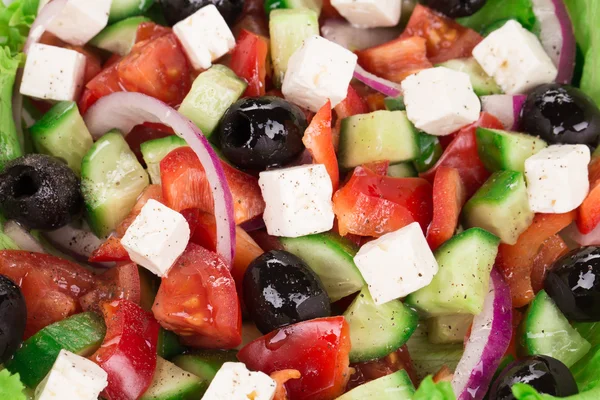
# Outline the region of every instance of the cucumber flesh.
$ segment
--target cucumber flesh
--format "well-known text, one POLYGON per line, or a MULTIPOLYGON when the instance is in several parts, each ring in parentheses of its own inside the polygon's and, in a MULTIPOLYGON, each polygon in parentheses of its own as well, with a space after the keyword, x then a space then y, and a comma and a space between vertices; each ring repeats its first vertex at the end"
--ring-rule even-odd
POLYGON ((35 148, 37 152, 50 155, 58 158, 64 160, 75 173, 79 175, 81 171, 81 163, 83 158, 93 144, 93 139, 87 128, 75 102, 65 101, 56 104, 38 121, 30 128, 31 137, 35 148))
POLYGON ((503 170, 510 170, 520 172, 524 172, 524 166, 525 160, 547 147, 547 143, 541 139, 530 135, 514 132, 484 128, 477 128, 476 135, 477 139, 478 151, 480 158, 487 169, 492 172, 503 170))
POLYGON ((501 88, 497 85, 493 78, 488 75, 484 71, 474 58, 466 58, 462 59, 455 59, 447 61, 436 66, 442 66, 456 71, 463 72, 469 75, 474 91, 478 96, 482 96, 496 94, 501 94, 502 92, 501 88))
POLYGON ((593 346, 600 345, 600 322, 574 322, 572 325, 584 339, 586 339, 593 346))
POLYGON ((575 379, 580 392, 584 392, 596 387, 600 384, 600 376, 598 372, 600 369, 600 346, 594 346, 588 353, 570 368, 571 371, 575 379))
POLYGON ((225 362, 237 362, 236 351, 223 351, 217 350, 213 351, 208 350, 204 351, 198 351, 191 354, 187 354, 178 356, 173 359, 173 363, 184 370, 198 377, 202 381, 205 386, 205 390, 210 384, 218 371, 225 362))
POLYGON ((199 399, 206 390, 208 386, 200 378, 184 370, 172 363, 160 357, 157 357, 156 367, 152 382, 147 390, 140 398, 140 400, 192 400, 199 399))
POLYGON ((337 400, 395 400, 410 399, 414 396, 415 389, 406 370, 400 370, 393 373, 363 384, 338 397, 337 400))
POLYGON ((85 156, 82 162, 82 192, 86 205, 88 220, 91 228, 98 237, 106 237, 129 213, 135 204, 138 197, 149 184, 149 179, 147 173, 140 164, 121 134, 117 131, 111 131, 103 136, 96 142, 85 156))
POLYGON ((357 250, 351 243, 335 234, 325 233, 293 238, 280 238, 281 243, 285 250, 301 258, 320 278, 331 301, 334 302, 358 291, 366 284, 353 259, 356 254, 357 250))
POLYGON ((111 24, 123 20, 127 18, 144 14, 154 3, 154 0, 112 0, 111 7, 109 13, 109 18, 108 23, 111 24))
POLYGON ((405 306, 398 300, 393 300, 381 305, 375 304, 366 286, 365 286, 345 312, 344 316, 349 325, 351 342, 350 361, 354 363, 368 361, 381 358, 395 351, 405 344, 418 325, 418 317, 415 311, 405 306))
POLYGON ((414 307, 431 317, 458 314, 468 314, 477 315, 482 311, 484 299, 488 292, 490 273, 495 261, 498 250, 499 240, 496 236, 480 228, 471 228, 453 237, 437 249, 434 254, 439 266, 439 270, 429 285, 412 293, 405 299, 405 303, 414 307))
POLYGON ((137 16, 125 19, 107 27, 103 30, 90 41, 89 44, 104 50, 123 56, 128 55, 136 41, 137 30, 140 24, 144 22, 150 22, 149 18, 142 16, 137 16))
POLYGON ((180 343, 179 338, 174 332, 165 329, 161 327, 159 331, 157 346, 157 355, 165 359, 170 359, 185 352, 186 348, 180 343))
POLYGON ((591 349, 591 344, 586 340, 571 326, 569 322, 546 292, 542 290, 536 296, 530 305, 523 322, 522 329, 522 343, 527 354, 532 355, 540 354, 555 358, 563 362, 566 366, 570 367, 583 357, 591 349))
POLYGON ((267 14, 276 9, 287 9, 304 8, 312 10, 319 15, 322 9, 323 1, 321 0, 265 0, 264 5, 265 10, 267 14))
POLYGON ((402 163, 391 165, 388 168, 387 175, 392 177, 399 178, 417 177, 418 173, 412 163, 406 162, 407 163, 402 163))
POLYGON ((443 153, 443 149, 439 140, 438 137, 418 131, 419 156, 412 162, 418 172, 424 172, 432 168, 437 162, 443 153))
POLYGON ((215 64, 209 69, 199 75, 195 80, 190 91, 183 101, 178 111, 188 118, 198 126, 206 137, 210 137, 228 108, 241 97, 245 90, 247 85, 245 81, 241 79, 231 70, 223 65, 215 64))
POLYGON ((339 156, 339 163, 344 168, 353 168, 360 165, 373 162, 386 160, 392 163, 397 163, 412 160, 419 157, 420 153, 417 132, 408 119, 404 111, 393 111, 381 110, 366 114, 361 114, 349 117, 342 120, 340 131, 339 156))
POLYGON ((44 378, 52 367, 60 351, 64 349, 84 357, 90 356, 99 348, 104 338, 106 330, 103 320, 99 315, 91 312, 85 312, 70 317, 64 320, 55 323, 44 328, 26 340, 10 361, 6 362, 6 368, 13 373, 19 373, 22 383, 31 388, 35 388, 44 378))
POLYGON ((435 317, 431 318, 426 321, 429 341, 435 344, 440 344, 463 343, 467 332, 473 321, 473 315, 467 314, 459 314, 454 315, 435 317))
POLYGON ((174 134, 166 137, 152 140, 145 142, 140 145, 140 149, 147 167, 148 173, 153 184, 161 184, 160 173, 160 161, 176 148, 187 146, 187 142, 174 134))

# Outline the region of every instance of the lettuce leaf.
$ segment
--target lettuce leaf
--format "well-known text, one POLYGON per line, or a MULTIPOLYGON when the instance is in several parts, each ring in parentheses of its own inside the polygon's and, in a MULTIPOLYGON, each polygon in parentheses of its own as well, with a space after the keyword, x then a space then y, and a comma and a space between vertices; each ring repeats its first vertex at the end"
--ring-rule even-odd
POLYGON ((17 0, 7 7, 0 0, 0 46, 8 47, 13 55, 22 51, 24 45, 30 28, 37 14, 37 9, 39 4, 39 0, 17 0))
POLYGON ((510 19, 516 20, 527 29, 533 31, 537 25, 537 20, 533 11, 532 0, 488 0, 482 8, 474 14, 470 16, 456 19, 460 24, 481 33, 487 31, 489 27, 510 19))
POLYGON ((413 400, 456 400, 452 387, 450 383, 442 381, 443 382, 434 383, 432 377, 428 375, 421 383, 418 389, 413 396, 413 400))
POLYGON ((0 399, 22 400, 26 400, 26 397, 23 391, 25 389, 24 385, 20 382, 19 374, 11 375, 8 370, 0 370, 0 399))
POLYGON ((600 387, 596 387, 591 390, 567 397, 561 397, 561 398, 545 394, 541 394, 529 385, 521 383, 516 383, 512 388, 513 394, 517 400, 559 400, 557 399, 566 400, 596 400, 600 398, 600 387))
POLYGON ((12 111, 12 102, 13 88, 18 68, 24 58, 21 52, 15 56, 11 55, 11 50, 7 47, 0 47, 0 171, 2 170, 6 162, 22 155, 22 151, 19 140, 19 137, 14 123, 12 111))

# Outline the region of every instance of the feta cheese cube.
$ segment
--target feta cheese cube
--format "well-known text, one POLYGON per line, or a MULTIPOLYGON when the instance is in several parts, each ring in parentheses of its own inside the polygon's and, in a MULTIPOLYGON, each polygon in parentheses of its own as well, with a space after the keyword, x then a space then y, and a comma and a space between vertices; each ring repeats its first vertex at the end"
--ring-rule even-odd
POLYGON ((35 392, 35 400, 61 400, 65 399, 74 400, 97 400, 100 393, 107 385, 107 374, 102 368, 92 361, 80 356, 65 350, 61 350, 50 371, 38 386, 35 392))
POLYGON ((355 263, 366 282, 375 303, 382 304, 398 298, 403 297, 428 285, 438 271, 438 264, 424 236, 420 225, 415 222, 394 232, 388 233, 373 241, 369 242, 362 246, 354 258, 355 263))
POLYGON ((465 73, 456 71, 443 67, 437 67, 423 70, 406 78, 401 85, 404 92, 404 100, 408 119, 419 129, 431 135, 442 136, 450 134, 465 126, 478 120, 481 109, 481 104, 473 89, 469 75, 465 73))
POLYGON ((195 69, 207 69, 212 65, 212 61, 216 60, 226 54, 235 47, 235 39, 226 22, 216 7, 212 4, 202 8, 190 16, 174 25, 173 30, 181 43, 190 61, 195 69))
POLYGON ((190 229, 186 220, 181 214, 154 200, 149 200, 144 206, 121 240, 121 244, 127 251, 131 259, 160 277, 166 275, 176 260, 183 252, 188 244, 190 236, 190 229))
POLYGON ((107 26, 112 0, 68 0, 60 13, 52 20, 47 28, 48 31, 67 43, 79 46, 83 45, 89 41, 107 26))
POLYGON ((575 209, 582 203, 589 191, 588 166, 591 157, 589 148, 585 145, 551 145, 525 160, 525 172, 529 201, 531 210, 537 213, 564 213, 575 209))
POLYGON ((83 79, 85 71, 86 60, 84 56, 76 51, 42 44, 34 44, 29 51, 24 70, 23 79, 20 88, 20 93, 27 96, 48 100, 61 101, 72 101, 76 99, 83 85, 83 79))
POLYGON ((487 74, 493 77, 496 82, 506 94, 513 94, 524 93, 539 85, 553 82, 557 75, 557 70, 554 64, 535 35, 524 28, 516 21, 510 20, 502 27, 492 32, 480 43, 472 51, 473 56, 487 74))
POLYGON ((243 363, 235 362, 225 362, 218 371, 201 400, 233 400, 242 399, 265 400, 273 400, 276 389, 276 382, 263 372, 255 372, 249 371, 243 363))
POLYGON ((288 68, 283 81, 282 91, 286 99, 296 104, 312 111, 317 112, 329 99, 333 108, 346 98, 348 86, 352 78, 357 61, 357 55, 335 43, 316 35, 306 38, 303 44, 289 59, 288 68))
POLYGON ((368 28, 396 26, 400 20, 401 12, 401 0, 332 0, 331 5, 345 18, 352 24, 356 26, 368 28))
POLYGON ((315 165, 307 165, 261 172, 259 176, 259 183, 266 206, 263 216, 268 233, 273 236, 296 237, 328 231, 333 227, 334 214, 332 200, 332 184, 324 165, 319 164, 315 165))

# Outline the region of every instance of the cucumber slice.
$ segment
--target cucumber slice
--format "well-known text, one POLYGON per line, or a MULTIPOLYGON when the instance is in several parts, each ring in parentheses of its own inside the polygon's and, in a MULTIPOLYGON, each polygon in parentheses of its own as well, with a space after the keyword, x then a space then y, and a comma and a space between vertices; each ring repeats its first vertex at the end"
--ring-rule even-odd
POLYGON ((286 9, 273 10, 270 14, 269 28, 271 41, 270 42, 272 62, 274 71, 273 80, 276 87, 281 87, 285 73, 287 69, 289 59, 293 53, 301 47, 305 39, 314 35, 319 35, 318 14, 312 10, 304 8, 286 9))
POLYGON ((402 163, 391 165, 388 168, 387 175, 393 177, 399 178, 416 177, 419 175, 412 163, 406 162, 407 163, 402 163))
POLYGON ((464 227, 480 227, 499 237, 501 242, 511 245, 516 244, 519 236, 531 225, 534 215, 530 208, 524 173, 512 171, 498 171, 493 174, 466 204, 463 210, 464 227))
POLYGON ((238 100, 245 90, 247 85, 245 81, 241 79, 231 70, 223 65, 215 64, 209 69, 199 75, 194 82, 190 91, 183 101, 178 111, 182 114, 187 117, 201 129, 203 134, 207 137, 211 136, 218 123, 227 110, 234 102, 238 100))
POLYGON ((391 400, 412 399, 415 389, 406 370, 400 370, 393 373, 363 384, 357 387, 337 398, 337 400, 391 400))
POLYGON ((398 300, 393 300, 381 305, 375 305, 366 285, 345 312, 344 316, 349 325, 351 342, 350 361, 354 363, 368 361, 383 357, 403 346, 415 330, 418 324, 418 317, 415 311, 407 307, 398 300))
POLYGON ((92 147, 82 160, 82 192, 86 205, 88 221, 94 233, 99 237, 106 237, 126 217, 135 204, 138 197, 149 183, 148 175, 138 161, 121 134, 117 131, 111 131, 100 138, 92 147))
POLYGON ((463 344, 437 344, 431 343, 428 339, 428 333, 425 324, 421 323, 406 344, 418 379, 420 380, 429 375, 437 373, 444 364, 452 371, 454 371, 463 353, 463 344))
POLYGON ((594 346, 588 353, 570 368, 575 379, 580 392, 584 392, 598 386, 600 382, 600 376, 598 372, 600 369, 600 346, 594 346))
POLYGON ((123 20, 127 18, 144 14, 153 4, 155 0, 112 0, 112 2, 109 14, 109 18, 108 23, 111 24, 123 20))
POLYGON ((443 316, 431 318, 426 321, 429 341, 435 344, 450 344, 454 343, 458 344, 462 344, 467 333, 473 321, 473 315, 467 314, 459 314, 455 315, 443 316))
POLYGON ((75 102, 66 101, 57 103, 38 121, 30 128, 30 132, 33 143, 37 152, 50 155, 64 160, 68 164, 71 169, 79 175, 81 171, 81 163, 83 158, 93 144, 93 139, 86 126, 75 102))
POLYGON ((280 238, 281 243, 285 250, 301 258, 320 278, 332 303, 359 290, 366 284, 353 260, 357 250, 350 242, 333 233, 324 233, 294 238, 280 238))
POLYGON ((89 42, 92 45, 101 49, 123 56, 128 55, 135 43, 138 28, 141 23, 150 21, 149 18, 142 16, 137 16, 125 19, 107 27, 104 29, 89 42))
POLYGON ((384 99, 384 103, 387 110, 392 111, 405 111, 406 107, 404 101, 403 96, 400 96, 396 97, 387 97, 384 99))
POLYGON ((566 366, 570 367, 583 357, 591 349, 591 344, 586 340, 572 327, 553 301, 543 289, 536 296, 530 305, 522 323, 522 342, 525 352, 530 355, 538 354, 550 356, 563 362, 566 366))
POLYGON ((501 88, 497 85, 494 79, 488 75, 484 71, 474 58, 465 58, 463 59, 455 59, 444 62, 437 65, 468 74, 472 84, 474 92, 479 96, 495 94, 501 94, 502 92, 501 88))
POLYGON ((208 386, 200 378, 184 370, 161 357, 157 357, 156 367, 152 382, 147 390, 140 398, 140 400, 192 400, 199 399, 206 390, 208 386))
POLYGON ((218 371, 225 362, 238 362, 236 355, 238 353, 234 350, 224 351, 215 350, 215 351, 206 350, 178 356, 173 359, 173 363, 184 370, 200 378, 206 390, 214 378, 218 371))
POLYGON ((405 303, 414 307, 430 316, 439 316, 457 314, 468 314, 477 315, 482 311, 484 299, 488 291, 490 273, 495 261, 498 250, 499 240, 496 236, 480 228, 471 228, 453 237, 437 249, 434 254, 439 265, 439 270, 429 285, 412 293, 406 298, 405 303))
POLYGON ((180 147, 187 146, 187 143, 181 138, 175 135, 174 135, 152 140, 145 142, 140 145, 140 149, 147 167, 147 168, 152 184, 161 184, 160 173, 160 161, 173 150, 180 147))
POLYGON ((13 373, 19 373, 22 383, 31 388, 35 388, 44 378, 52 367, 59 353, 63 349, 85 357, 90 356, 99 348, 104 338, 106 330, 103 320, 99 315, 91 312, 85 312, 70 317, 66 319, 47 326, 25 341, 22 346, 15 354, 11 360, 6 363, 6 368, 13 373))
POLYGON ((265 0, 264 5, 265 10, 267 14, 276 9, 289 9, 304 8, 312 10, 319 15, 322 9, 323 1, 321 0, 265 0))
POLYGON ((414 165, 418 172, 424 172, 432 168, 437 162, 443 153, 443 149, 437 136, 430 135, 423 132, 418 132, 419 155, 413 162, 414 165))
POLYGON ((366 114, 360 114, 343 119, 340 127, 339 162, 342 167, 347 169, 371 162, 386 160, 392 163, 397 163, 412 160, 418 157, 420 153, 417 132, 408 119, 404 111, 391 111, 381 110, 366 114))
POLYGON ((173 332, 165 329, 161 327, 159 331, 157 346, 157 352, 158 356, 166 359, 170 359, 174 357, 183 353, 186 349, 180 342, 178 336, 173 332))
POLYGON ((477 128, 476 134, 478 147, 478 151, 480 158, 488 171, 508 170, 524 172, 524 166, 525 160, 547 147, 547 143, 541 139, 530 135, 493 129, 483 128, 477 128))
POLYGON ((574 322, 572 325, 584 339, 586 339, 593 346, 600 345, 600 322, 574 322))

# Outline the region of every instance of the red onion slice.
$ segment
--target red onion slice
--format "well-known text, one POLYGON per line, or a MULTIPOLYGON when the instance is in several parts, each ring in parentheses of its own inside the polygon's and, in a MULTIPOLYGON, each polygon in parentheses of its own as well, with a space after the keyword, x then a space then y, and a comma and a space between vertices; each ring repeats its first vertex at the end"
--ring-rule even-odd
POLYGON ((572 23, 565 6, 562 0, 532 0, 533 9, 540 26, 540 38, 542 45, 559 71, 555 82, 569 84, 572 79, 575 65, 576 45, 572 23))
POLYGON ((482 110, 496 116, 503 124, 507 130, 513 130, 517 129, 518 124, 520 117, 520 113, 527 96, 525 95, 489 95, 481 97, 482 106, 482 110))
POLYGON ((494 374, 510 342, 512 334, 512 307, 510 290, 498 272, 494 269, 491 274, 489 290, 484 302, 483 311, 474 318, 470 336, 466 344, 463 355, 456 368, 452 382, 452 386, 458 400, 480 400, 484 398, 494 374))
POLYGON ((67 225, 57 230, 43 233, 44 236, 56 247, 60 250, 74 255, 86 260, 90 257, 95 250, 104 242, 96 236, 90 231, 77 228, 71 225, 67 225))
POLYGON ((234 258, 235 246, 235 231, 234 212, 232 196, 220 160, 198 127, 171 107, 156 99, 140 93, 126 92, 118 92, 104 97, 97 101, 86 113, 84 119, 89 130, 93 137, 97 139, 110 130, 115 128, 126 134, 136 125, 146 122, 161 123, 171 127, 178 135, 184 139, 197 155, 206 172, 206 176, 210 185, 214 204, 215 216, 217 227, 217 251, 229 266, 234 258))
POLYGON ((398 84, 387 80, 377 76, 365 70, 358 64, 354 72, 354 77, 361 82, 375 90, 387 96, 392 97, 399 97, 402 93, 401 86, 398 84))
POLYGON ((321 33, 323 37, 344 47, 352 51, 360 50, 382 44, 398 38, 401 32, 397 27, 389 28, 373 28, 369 29, 356 27, 344 20, 336 19, 329 19, 321 26, 321 33))
POLYGON ((24 228, 16 222, 11 220, 5 223, 3 229, 5 235, 12 239, 15 244, 19 247, 19 249, 31 252, 46 253, 46 252, 42 245, 24 228))

